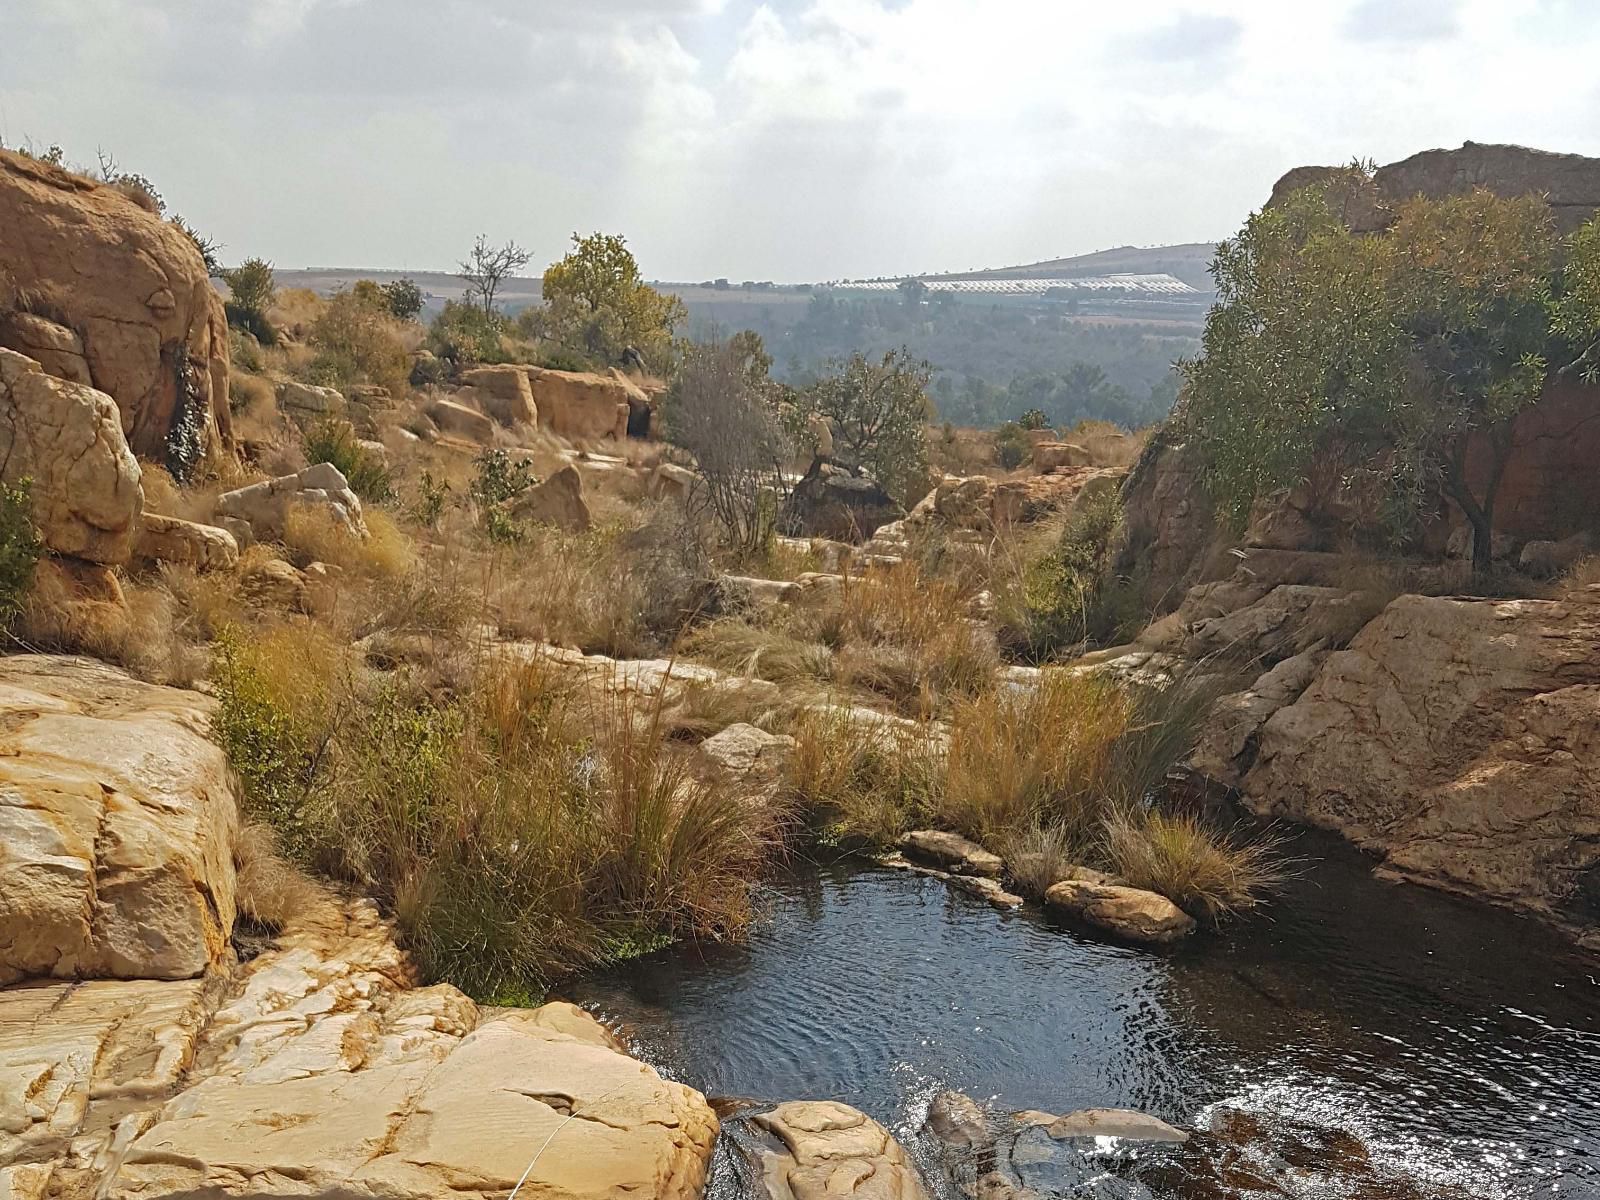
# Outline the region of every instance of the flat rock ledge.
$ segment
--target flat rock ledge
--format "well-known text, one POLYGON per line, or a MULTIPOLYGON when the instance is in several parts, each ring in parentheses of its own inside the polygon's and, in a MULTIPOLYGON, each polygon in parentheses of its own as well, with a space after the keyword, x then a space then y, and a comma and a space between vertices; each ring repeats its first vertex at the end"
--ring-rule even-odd
POLYGON ((1051 886, 1044 895, 1045 906, 1065 913, 1099 932, 1131 942, 1156 945, 1172 943, 1188 935, 1197 927, 1195 920, 1165 897, 1153 892, 1122 886, 1101 884, 1070 879, 1051 886))
POLYGON ((996 879, 1004 873, 1004 863, 1000 856, 986 850, 979 844, 957 834, 939 830, 914 830, 903 835, 899 843, 901 851, 913 860, 957 874, 996 879))

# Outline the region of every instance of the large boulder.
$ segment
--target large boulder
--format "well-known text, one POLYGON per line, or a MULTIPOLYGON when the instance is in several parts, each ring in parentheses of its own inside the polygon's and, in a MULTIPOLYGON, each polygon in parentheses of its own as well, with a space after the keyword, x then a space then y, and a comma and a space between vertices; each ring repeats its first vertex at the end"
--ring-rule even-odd
POLYGON ((1160 945, 1180 940, 1195 929, 1196 921, 1167 898, 1156 893, 1136 888, 1081 880, 1065 880, 1052 885, 1044 894, 1045 906, 1063 913, 1098 931, 1119 939, 1138 943, 1160 945))
POLYGON ((256 540, 277 540, 283 537, 289 514, 292 508, 303 507, 326 512, 334 521, 363 539, 367 534, 360 501, 341 472, 332 463, 317 463, 293 474, 270 479, 222 494, 216 498, 218 518, 245 522, 256 540))
MULTIPOLYGON (((439 399, 428 404, 425 411, 442 434, 483 445, 493 445, 496 424, 487 414, 472 406, 459 400, 447 400, 439 399)), ((476 402, 476 392, 466 396, 469 401, 476 402)))
POLYGON ((0 349, 0 478, 11 484, 30 478, 33 516, 45 546, 54 552, 103 563, 123 563, 129 558, 143 502, 141 471, 124 438, 114 402, 99 390, 46 375, 36 362, 10 350, 0 349))
POLYGON ((238 564, 239 546, 233 534, 222 528, 153 513, 143 513, 134 545, 134 556, 150 561, 170 562, 192 567, 197 570, 231 570, 238 564))
POLYGON ((913 1162, 894 1138, 878 1123, 852 1107, 832 1101, 790 1101, 751 1118, 754 1123, 777 1139, 778 1145, 755 1150, 761 1185, 768 1200, 926 1200, 927 1193, 913 1162))
POLYGON ((6 732, 0 763, 0 983, 29 977, 183 979, 200 975, 227 956, 235 912, 233 851, 238 820, 224 753, 206 736, 212 702, 196 693, 144 684, 107 665, 83 658, 25 655, 0 659, 0 706, 6 732))
POLYGON ((635 403, 648 403, 642 391, 617 372, 607 376, 586 372, 571 372, 525 366, 524 371, 531 389, 540 427, 562 437, 581 440, 624 439, 627 435, 630 414, 635 403))
POLYGON ((458 391, 457 401, 475 406, 504 425, 511 426, 519 424, 533 426, 537 423, 537 408, 525 369, 510 365, 497 365, 476 368, 465 373, 462 378, 470 395, 464 399, 458 391))
POLYGON ((1160 615, 1178 606, 1188 588, 1204 571, 1206 552, 1216 537, 1214 505, 1202 479, 1198 452, 1163 429, 1152 438, 1121 488, 1124 535, 1115 570, 1139 582, 1146 607, 1160 615))
POLYGON ((1597 913, 1581 884, 1600 869, 1600 588, 1588 587, 1559 600, 1475 600, 1402 595, 1362 630, 1346 651, 1330 654, 1299 699, 1276 712, 1260 731, 1257 759, 1242 783, 1247 805, 1258 813, 1332 829, 1386 859, 1387 867, 1422 882, 1487 898, 1590 929, 1597 913))
POLYGON ((870 538, 882 526, 905 516, 904 509, 875 481, 823 464, 799 482, 784 503, 779 522, 784 533, 793 536, 820 537, 858 544, 870 538))
POLYGON ((340 1197, 394 1200, 480 1200, 507 1195, 521 1178, 523 1194, 568 1200, 609 1200, 628 1195, 688 1200, 699 1195, 718 1126, 702 1096, 633 1060, 597 1021, 569 1004, 486 1012, 452 985, 417 987, 416 972, 370 901, 339 902, 306 883, 283 932, 231 975, 186 982, 87 982, 0 989, 0 1197, 148 1200, 195 1196, 340 1197))
POLYGON ((528 489, 516 498, 512 509, 518 518, 537 524, 545 524, 567 532, 583 532, 591 528, 592 518, 583 494, 582 476, 575 466, 568 464, 547 479, 528 489))
POLYGON ((116 190, 26 156, 0 151, 0 313, 28 313, 47 318, 55 329, 16 319, 0 322, 0 345, 43 354, 43 361, 66 378, 89 382, 115 400, 124 437, 137 455, 165 459, 170 434, 188 425, 207 443, 229 432, 228 379, 228 333, 223 306, 194 242, 176 226, 148 212, 116 190))

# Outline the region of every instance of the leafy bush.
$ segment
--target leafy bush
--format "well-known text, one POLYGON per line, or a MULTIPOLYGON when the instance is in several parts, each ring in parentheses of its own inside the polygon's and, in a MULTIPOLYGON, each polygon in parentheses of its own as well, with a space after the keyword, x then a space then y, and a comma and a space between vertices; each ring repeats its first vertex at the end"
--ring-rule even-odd
POLYGON ((220 274, 232 293, 225 306, 229 324, 248 333, 264 346, 277 345, 277 333, 266 315, 276 296, 275 278, 271 264, 259 258, 246 259, 238 268, 221 270, 220 274))
POLYGON ((498 313, 486 313, 482 307, 448 299, 442 310, 429 327, 428 348, 438 357, 460 365, 501 362, 504 358, 502 343, 503 323, 498 313))
POLYGON ((308 464, 330 463, 343 474, 353 491, 364 500, 379 502, 391 499, 394 493, 390 472, 382 458, 360 446, 350 422, 329 418, 316 424, 307 435, 304 449, 308 464))
POLYGON ((406 276, 381 286, 381 292, 390 313, 395 319, 405 321, 414 321, 421 313, 424 301, 422 293, 415 281, 406 276))
POLYGON ((995 434, 996 462, 1007 470, 1018 468, 1031 457, 1031 443, 1021 425, 1014 422, 1007 422, 999 427, 995 434))
POLYGON ((1136 608, 1135 589, 1115 575, 1113 567, 1121 535, 1121 502, 1114 492, 1106 492, 1081 502, 1067 520, 1054 547, 1039 558, 1015 565, 1013 575, 1004 581, 999 599, 999 637, 1007 650, 1029 661, 1042 662, 1091 641, 1098 641, 1127 631, 1143 616, 1136 608))
POLYGON ((31 479, 23 478, 13 485, 0 483, 0 622, 8 622, 17 614, 32 585, 43 544, 32 518, 31 479))
POLYGON ((661 293, 644 283, 635 259, 622 237, 597 233, 584 237, 574 234, 572 251, 545 271, 542 282, 543 307, 526 311, 521 325, 528 334, 549 340, 567 352, 608 365, 622 365, 631 354, 664 370, 672 355, 672 332, 687 318, 684 304, 674 295, 661 293))
POLYGON ((403 396, 409 384, 411 366, 410 355, 399 328, 387 310, 350 290, 335 295, 311 327, 308 340, 316 352, 309 372, 318 383, 343 389, 366 381, 383 387, 394 396, 403 396))
POLYGON ((493 506, 512 500, 539 482, 529 458, 514 458, 504 449, 486 450, 475 458, 476 476, 469 488, 471 496, 482 505, 493 506))
POLYGON ((1030 408, 1018 419, 1017 423, 1022 430, 1029 431, 1042 431, 1049 428, 1049 418, 1040 408, 1030 408))
POLYGON ((866 471, 899 502, 908 506, 926 492, 928 470, 925 426, 932 412, 926 392, 933 371, 929 364, 913 360, 907 351, 891 351, 873 362, 857 352, 831 373, 794 395, 790 410, 790 432, 797 444, 804 444, 807 422, 814 416, 824 418, 833 429, 834 460, 854 472, 866 471))

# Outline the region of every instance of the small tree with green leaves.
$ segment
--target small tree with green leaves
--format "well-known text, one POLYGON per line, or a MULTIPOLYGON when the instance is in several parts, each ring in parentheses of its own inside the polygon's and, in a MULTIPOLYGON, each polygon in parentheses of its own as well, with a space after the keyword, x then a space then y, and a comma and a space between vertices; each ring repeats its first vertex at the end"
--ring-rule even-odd
POLYGON ((915 360, 902 348, 872 362, 858 352, 834 372, 796 394, 790 413, 791 431, 802 433, 811 414, 821 415, 833 428, 833 460, 855 474, 868 473, 903 505, 914 501, 927 480, 928 466, 925 427, 932 409, 926 393, 933 370, 928 363, 915 360))
POLYGON ((1600 383, 1600 216, 1596 216, 1574 233, 1568 242, 1566 259, 1552 307, 1555 327, 1571 348, 1562 367, 1563 372, 1577 374, 1588 383, 1600 383))
POLYGON ((1049 428, 1049 420, 1046 414, 1039 408, 1030 408, 1018 418, 1017 423, 1024 431, 1042 431, 1049 428))
POLYGON ((276 295, 275 277, 271 264, 259 258, 246 259, 238 268, 222 270, 221 276, 230 289, 231 296, 225 307, 229 323, 251 334, 264 344, 275 344, 277 335, 266 315, 276 295))
POLYGON ((396 319, 404 321, 415 321, 422 311, 424 300, 420 287, 409 276, 381 285, 381 291, 390 312, 396 319))
POLYGON ((1457 506, 1473 529, 1473 564, 1480 572, 1491 565, 1494 504, 1518 415, 1537 398, 1544 381, 1555 242, 1547 207, 1536 197, 1508 201, 1481 190, 1439 201, 1418 198, 1403 205, 1385 233, 1357 234, 1348 229, 1328 198, 1371 185, 1367 170, 1354 166, 1327 188, 1308 188, 1251 217, 1240 235, 1221 244, 1213 268, 1220 300, 1206 321, 1202 357, 1183 365, 1189 391, 1180 419, 1203 453, 1207 480, 1223 514, 1240 526, 1257 499, 1302 482, 1316 463, 1383 472, 1396 502, 1389 507, 1398 526, 1415 520, 1429 495, 1442 494, 1457 506), (1468 472, 1469 447, 1480 442, 1489 448, 1487 465, 1478 473, 1468 472))
POLYGON ((542 281, 543 307, 527 313, 526 332, 553 341, 565 349, 605 365, 621 365, 630 351, 661 370, 671 358, 673 332, 686 319, 686 309, 677 297, 656 291, 644 282, 634 256, 621 236, 596 233, 585 237, 573 233, 573 251, 547 269, 542 281))

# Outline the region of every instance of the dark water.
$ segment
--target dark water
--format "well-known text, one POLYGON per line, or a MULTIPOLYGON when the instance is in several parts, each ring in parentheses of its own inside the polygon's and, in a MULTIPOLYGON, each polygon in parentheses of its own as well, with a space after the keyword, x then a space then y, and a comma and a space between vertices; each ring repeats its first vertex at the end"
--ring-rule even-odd
POLYGON ((1053 925, 1032 910, 1005 914, 934 879, 855 865, 799 869, 771 886, 763 924, 742 947, 663 951, 565 989, 568 996, 621 1024, 645 1058, 707 1093, 764 1099, 833 1098, 858 1106, 907 1139, 915 1134, 934 1092, 958 1088, 999 1110, 1129 1106, 1181 1124, 1206 1126, 1226 1107, 1363 1148, 1365 1179, 1405 1181, 1396 1191, 1339 1183, 1320 1163, 1297 1172, 1292 1195, 1328 1196, 1600 1197, 1600 965, 1527 921, 1429 892, 1375 882, 1361 858, 1320 840, 1297 847, 1314 862, 1263 918, 1197 937, 1164 954, 1102 944, 1053 925))

